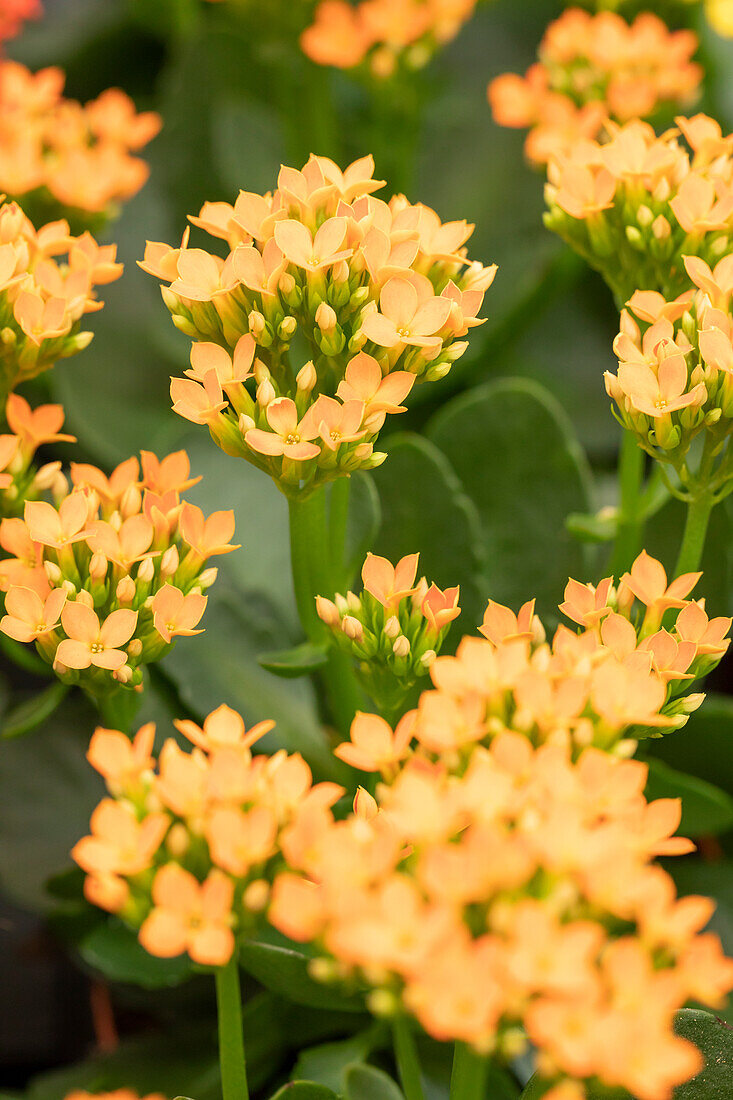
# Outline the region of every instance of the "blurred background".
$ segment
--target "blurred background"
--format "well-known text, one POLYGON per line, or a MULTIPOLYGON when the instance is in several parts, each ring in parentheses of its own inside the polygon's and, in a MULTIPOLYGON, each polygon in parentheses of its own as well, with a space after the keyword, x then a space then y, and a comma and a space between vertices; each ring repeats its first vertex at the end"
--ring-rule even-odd
MULTIPOLYGON (((243 551, 227 558, 207 612, 206 634, 173 652, 146 698, 141 719, 156 718, 166 734, 171 719, 229 703, 250 719, 276 717, 279 743, 291 747, 319 734, 316 703, 306 681, 276 681, 256 664, 256 654, 299 641, 289 570, 286 502, 254 468, 224 457, 206 436, 170 411, 169 379, 186 365, 189 343, 172 325, 155 281, 135 266, 149 240, 176 244, 201 203, 274 188, 280 163, 302 166, 311 151, 331 156, 342 165, 370 151, 387 186, 433 207, 442 218, 475 222, 469 256, 500 268, 485 302, 486 325, 473 331, 470 349, 445 380, 421 389, 385 444, 391 459, 375 476, 379 511, 367 486, 355 488, 374 515, 377 550, 393 553, 421 550, 423 570, 441 585, 462 583, 463 631, 473 628, 488 595, 515 606, 537 594, 541 611, 552 614, 568 574, 596 579, 607 548, 579 543, 566 529, 565 516, 611 504, 619 430, 602 383, 619 320, 606 286, 542 226, 543 177, 524 163, 523 132, 498 128, 492 121, 485 90, 493 76, 530 66, 546 26, 565 7, 556 0, 497 0, 481 3, 460 34, 431 60, 397 103, 344 73, 315 66, 299 50, 297 37, 313 7, 305 0, 44 0, 44 15, 7 46, 7 54, 34 69, 56 64, 66 71, 66 96, 85 102, 112 85, 124 89, 140 108, 162 114, 163 131, 144 152, 151 178, 103 237, 116 243, 126 274, 105 290, 106 308, 90 320, 96 337, 88 350, 42 377, 26 396, 62 402, 78 444, 62 455, 111 467, 142 447, 163 454, 185 445, 202 483, 189 495, 208 510, 235 507, 243 551), (438 411, 477 386, 524 378, 551 419, 487 423, 469 501, 447 464, 421 452, 415 437, 438 411), (460 550, 477 532, 484 551, 467 566, 460 550)), ((70 1086, 172 1088, 203 1100, 217 1093, 210 984, 170 965, 140 989, 134 950, 111 949, 98 922, 78 901, 78 880, 68 873, 68 850, 84 831, 101 790, 83 756, 95 715, 74 695, 39 731, 0 745, 0 1091, 25 1090, 33 1100, 60 1100, 70 1086)), ((719 668, 705 711, 650 752, 692 778, 688 805, 707 805, 700 857, 678 861, 677 880, 683 892, 713 893, 719 901, 715 924, 733 951, 733 707, 726 697, 731 661, 719 668), (708 783, 721 793, 711 828, 708 783)), ((255 1087, 292 1068, 293 1046, 346 1037, 363 1021, 328 1009, 306 1013, 252 987, 262 1038, 252 1055, 255 1087)), ((678 24, 696 26, 707 75, 701 108, 716 116, 727 133, 733 125, 733 44, 708 28, 702 4, 654 5, 678 24)), ((730 508, 718 508, 706 553, 705 594, 716 615, 732 611, 730 508)), ((681 530, 681 508, 673 503, 662 510, 646 544, 651 552, 672 560, 681 530)), ((6 667, 0 695, 34 693, 39 685, 6 667)), ((658 770, 656 794, 676 793, 666 772, 658 770)))

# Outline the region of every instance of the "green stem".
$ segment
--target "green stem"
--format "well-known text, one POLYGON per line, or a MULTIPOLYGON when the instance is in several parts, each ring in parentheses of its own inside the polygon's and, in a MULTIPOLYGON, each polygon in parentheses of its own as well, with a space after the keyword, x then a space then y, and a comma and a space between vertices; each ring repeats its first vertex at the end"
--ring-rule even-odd
POLYGON ((215 972, 218 1022, 219 1048, 223 1100, 248 1100, 248 1091, 243 1031, 241 994, 237 959, 235 954, 226 966, 217 968, 215 972))
POLYGON ((392 1025, 393 1039, 396 1060, 400 1079, 406 1100, 424 1100, 419 1061, 413 1032, 407 1017, 400 1013, 393 1018, 392 1025))
POLYGON ((643 532, 643 521, 640 517, 640 506, 645 455, 632 432, 625 430, 622 438, 619 461, 620 500, 618 529, 612 557, 609 569, 617 577, 628 569, 640 551, 643 532))
POLYGON ((350 578, 343 578, 346 534, 349 506, 350 488, 351 482, 349 478, 342 477, 336 480, 331 487, 329 506, 329 540, 333 577, 339 585, 343 582, 347 584, 350 578))
POLYGON ((483 1100, 489 1066, 489 1062, 487 1057, 478 1053, 466 1043, 456 1042, 454 1050, 454 1055, 450 1086, 450 1100, 483 1100))
POLYGON ((698 571, 701 562, 709 521, 715 502, 715 497, 708 492, 700 495, 689 503, 683 537, 675 569, 674 576, 678 576, 684 573, 698 571))
MULTIPOLYGON (((330 543, 326 514, 325 488, 321 487, 307 499, 289 499, 291 563, 296 602, 302 625, 308 639, 316 644, 323 643, 328 637, 325 627, 317 615, 315 597, 321 595, 331 598, 335 592, 333 563, 334 549, 330 543)), ((326 690, 332 718, 341 732, 346 733, 357 710, 363 706, 363 700, 349 655, 331 647, 327 663, 320 672, 326 690)), ((343 559, 343 545, 337 557, 343 559)))
POLYGON ((93 696, 92 699, 98 710, 100 719, 105 727, 127 733, 131 732, 134 721, 142 700, 142 694, 125 687, 118 687, 107 694, 100 696, 93 696))

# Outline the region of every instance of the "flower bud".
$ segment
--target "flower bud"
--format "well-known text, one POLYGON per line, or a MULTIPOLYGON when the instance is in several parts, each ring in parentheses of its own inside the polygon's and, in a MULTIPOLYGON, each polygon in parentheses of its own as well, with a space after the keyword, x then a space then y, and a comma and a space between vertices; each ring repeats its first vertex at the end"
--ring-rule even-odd
POLYGON ((401 632, 401 627, 398 618, 393 615, 385 622, 384 629, 385 635, 389 638, 396 638, 401 632))
POLYGON ((92 580, 100 581, 104 580, 107 571, 108 563, 106 556, 100 552, 95 552, 90 559, 89 568, 89 575, 92 580))
POLYGON ((334 331, 337 323, 337 316, 333 308, 325 302, 322 302, 317 309, 315 316, 315 322, 323 334, 328 334, 334 331))
POLYGON ((362 625, 357 619, 352 616, 346 615, 342 622, 341 627, 344 634, 353 641, 361 641, 364 633, 362 625))
POLYGON ((94 601, 91 593, 84 589, 83 589, 78 592, 78 594, 75 601, 91 609, 94 607, 94 601))
POLYGON ((316 597, 316 608, 318 616, 327 626, 334 628, 340 626, 340 614, 334 602, 320 595, 316 597))
POLYGON ((270 894, 270 888, 268 882, 263 879, 259 879, 250 883, 243 892, 242 899, 245 908, 253 912, 260 912, 264 910, 268 903, 270 894))
POLYGON ((296 382, 298 391, 309 393, 314 388, 317 382, 317 373, 313 362, 309 361, 301 368, 296 377, 296 382))
POLYGON ((115 593, 117 601, 123 605, 131 604, 134 599, 136 594, 136 587, 135 583, 130 576, 125 576, 118 582, 115 593))
POLYGON ((408 638, 401 634, 394 642, 392 647, 395 656, 403 658, 407 657, 410 651, 410 643, 408 638))
POLYGON ((218 567, 209 567, 202 572, 198 580, 198 587, 203 591, 209 588, 215 583, 218 576, 218 567))
POLYGON ((287 316, 282 321, 278 327, 278 336, 282 341, 286 342, 292 339, 297 329, 297 321, 295 317, 287 316))
POLYGON ((46 560, 43 564, 46 575, 49 582, 53 587, 57 587, 61 584, 63 576, 62 571, 56 563, 46 560))
POLYGON ((172 576, 178 568, 179 564, 179 553, 177 547, 174 545, 168 548, 161 557, 160 566, 160 572, 161 578, 172 576))
POLYGON ((154 575, 154 564, 152 558, 147 558, 138 565, 137 579, 146 584, 152 582, 154 575))
POLYGON ((263 315, 259 311, 253 310, 249 313, 248 320, 249 331, 256 341, 264 334, 266 327, 266 321, 263 315))
POLYGON ((271 402, 275 400, 277 395, 273 385, 269 380, 265 380, 257 387, 256 394, 256 398, 257 402, 262 408, 266 408, 271 402))

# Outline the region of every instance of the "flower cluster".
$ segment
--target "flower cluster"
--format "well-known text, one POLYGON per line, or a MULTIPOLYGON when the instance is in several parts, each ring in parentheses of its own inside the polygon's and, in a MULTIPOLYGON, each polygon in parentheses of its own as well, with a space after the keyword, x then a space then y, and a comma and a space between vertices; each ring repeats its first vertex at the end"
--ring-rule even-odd
POLYGON ((464 757, 478 744, 508 730, 524 734, 535 744, 550 743, 598 748, 623 754, 634 751, 635 739, 682 727, 705 698, 700 694, 681 694, 716 665, 727 650, 730 618, 708 619, 703 602, 687 599, 701 574, 685 574, 668 583, 663 565, 643 552, 615 588, 611 576, 595 586, 570 580, 560 610, 576 627, 559 626, 550 644, 530 600, 517 613, 490 601, 480 631, 484 638, 463 637, 454 656, 439 656, 430 668, 434 689, 422 693, 413 732, 423 753, 464 757), (668 622, 670 611, 677 612, 674 624, 668 622))
POLYGON ((138 931, 141 944, 154 956, 171 957, 187 952, 196 963, 215 966, 225 965, 234 953, 238 937, 252 937, 267 903, 281 834, 302 807, 329 807, 342 795, 342 788, 330 783, 312 784, 311 770, 299 754, 252 755, 251 746, 275 724, 266 720, 246 731, 240 715, 223 705, 206 717, 202 728, 190 721, 176 721, 176 728, 195 745, 191 752, 182 751, 174 737, 167 739, 159 755, 157 773, 151 755, 155 731, 152 723, 142 727, 132 742, 120 731, 97 728, 87 753, 90 763, 104 776, 110 796, 101 802, 91 817, 91 834, 78 842, 71 854, 86 873, 85 896, 93 903, 116 914, 138 931))
POLYGON ((20 383, 51 367, 58 359, 67 357, 86 347, 92 339, 92 333, 79 331, 81 316, 102 308, 103 303, 96 299, 94 287, 115 281, 121 275, 122 265, 115 262, 116 246, 99 246, 88 232, 80 236, 70 235, 68 222, 60 221, 44 225, 37 232, 16 202, 0 204, 0 392, 8 392, 20 383))
POLYGON ((9 394, 4 415, 11 433, 0 435, 0 518, 23 515, 25 500, 36 500, 44 491, 63 485, 60 461, 52 461, 38 468, 33 462, 36 450, 44 444, 59 442, 75 442, 75 437, 60 433, 64 420, 64 411, 60 405, 45 405, 33 410, 19 394, 9 394))
POLYGON ((449 625, 460 614, 458 586, 442 591, 434 584, 429 585, 423 576, 416 582, 419 554, 405 556, 394 567, 388 559, 369 553, 362 569, 363 593, 359 596, 352 592, 336 595, 334 601, 318 595, 316 602, 318 614, 331 630, 338 645, 357 660, 359 677, 366 691, 379 705, 379 709, 389 714, 400 711, 408 694, 420 677, 427 674, 440 649, 449 625))
POLYGON ((83 228, 99 229, 116 214, 119 203, 134 196, 147 180, 148 168, 144 161, 132 154, 150 141, 160 129, 161 119, 153 112, 137 113, 131 99, 119 89, 109 89, 87 105, 63 98, 64 73, 58 68, 46 68, 34 74, 18 62, 0 61, 0 142, 4 151, 0 168, 0 189, 22 202, 25 209, 40 221, 65 216, 83 228))
POLYGON ((390 78, 400 65, 412 70, 424 66, 438 48, 456 36, 464 24, 473 14, 477 0, 360 0, 355 6, 346 0, 321 0, 316 9, 314 21, 301 35, 301 46, 305 54, 318 64, 350 69, 365 65, 372 76, 381 79, 390 78))
POLYGON ((371 1010, 384 1015, 406 1009, 437 1041, 464 1040, 481 1052, 512 1058, 531 1040, 541 1073, 549 1082, 594 1080, 627 1089, 640 1100, 670 1100, 672 1089, 702 1068, 701 1052, 673 1034, 674 1013, 690 998, 719 1007, 733 984, 733 962, 724 958, 717 935, 702 932, 715 906, 702 897, 677 898, 672 878, 651 863, 655 856, 690 852, 692 844, 673 835, 681 820, 679 799, 644 800, 647 766, 587 747, 574 763, 566 745, 548 743, 535 749, 521 733, 503 732, 458 765, 419 750, 377 787, 377 800, 360 790, 353 815, 339 821, 323 803, 304 804, 280 837, 288 869, 275 879, 268 919, 282 932, 297 941, 314 943, 322 955, 311 964, 314 976, 367 987, 371 1010))
POLYGON ((95 698, 104 697, 121 685, 140 689, 143 665, 162 658, 177 635, 195 635, 208 598, 202 594, 216 579, 216 569, 206 567, 210 557, 237 549, 229 542, 234 530, 233 512, 216 512, 206 519, 200 509, 182 499, 181 493, 200 479, 189 477, 189 460, 182 450, 159 460, 153 453, 141 452, 142 469, 134 456, 117 467, 108 478, 94 466, 71 463, 71 491, 63 477, 54 505, 43 500, 25 502, 24 518, 7 518, 0 523, 0 546, 6 555, 0 562, 0 589, 5 592, 5 611, 0 630, 19 642, 32 643, 65 683, 78 683, 95 698))
POLYGON ((531 128, 525 145, 528 158, 535 164, 544 164, 555 156, 568 154, 577 140, 597 138, 608 118, 620 123, 655 115, 661 108, 686 106, 695 99, 704 71, 690 60, 698 46, 696 35, 686 30, 671 32, 656 15, 644 11, 630 26, 620 15, 606 10, 595 15, 573 7, 549 26, 539 50, 539 59, 523 77, 506 73, 489 84, 488 95, 496 122, 502 126, 531 128))
POLYGON ((733 256, 726 256, 712 268, 698 256, 686 256, 683 263, 695 289, 669 302, 656 292, 636 292, 621 315, 621 330, 613 344, 619 363, 617 375, 605 372, 606 390, 616 403, 620 422, 635 433, 641 446, 654 458, 675 468, 684 493, 730 491, 733 474, 733 455, 729 446, 733 421, 733 256), (688 459, 691 443, 700 434, 705 441, 695 469, 691 471, 688 459))
POLYGON ((560 235, 604 277, 621 307, 637 289, 658 291, 669 301, 690 288, 690 282, 682 257, 694 254, 713 266, 730 251, 733 226, 733 135, 723 136, 719 123, 703 114, 691 118, 676 118, 677 127, 658 137, 650 125, 637 120, 620 127, 609 124, 609 140, 604 144, 592 140, 577 142, 566 156, 557 157, 549 164, 545 224, 560 235), (680 139, 680 131, 690 148, 689 152, 680 139))
POLYGON ((397 413, 416 379, 441 379, 468 346, 462 338, 477 324, 484 293, 494 279, 495 268, 467 262, 464 244, 474 228, 462 220, 442 224, 433 210, 399 196, 386 203, 371 194, 382 185, 373 179, 374 163, 368 156, 342 171, 328 158, 312 156, 302 171, 282 167, 274 194, 241 193, 235 203, 206 203, 192 222, 227 243, 226 259, 189 246, 186 233, 180 249, 148 242, 143 268, 170 285, 161 291, 177 327, 194 339, 187 378, 172 379, 173 410, 195 423, 204 424, 224 452, 243 457, 270 474, 288 495, 305 495, 327 480, 379 464, 386 457, 373 449, 387 413, 397 413))
POLYGON ((16 37, 21 30, 24 22, 31 19, 39 19, 43 10, 39 0, 0 0, 0 42, 16 37))

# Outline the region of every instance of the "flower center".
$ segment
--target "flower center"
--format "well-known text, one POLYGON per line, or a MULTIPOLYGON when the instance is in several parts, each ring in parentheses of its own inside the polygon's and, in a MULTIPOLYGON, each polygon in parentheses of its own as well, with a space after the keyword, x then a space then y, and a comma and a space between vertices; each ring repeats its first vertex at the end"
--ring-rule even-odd
POLYGON ((397 330, 398 334, 399 335, 403 337, 409 337, 410 333, 409 329, 405 328, 401 328, 397 330))
POLYGON ((292 445, 296 444, 300 442, 300 438, 297 434, 293 433, 289 433, 285 440, 286 445, 292 445))
POLYGON ((99 642, 96 642, 91 645, 91 652, 95 654, 99 654, 105 652, 105 647, 103 643, 99 642))

